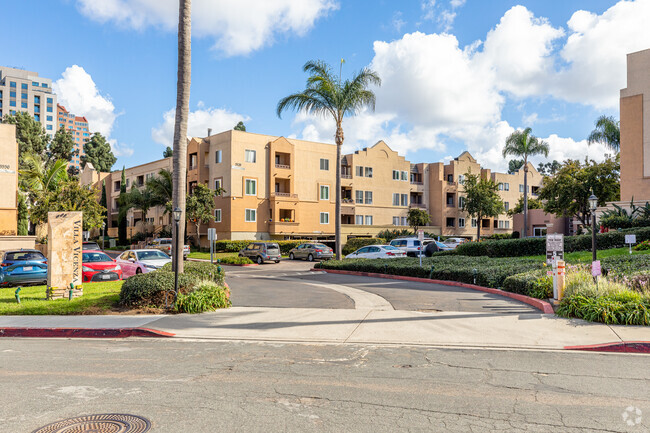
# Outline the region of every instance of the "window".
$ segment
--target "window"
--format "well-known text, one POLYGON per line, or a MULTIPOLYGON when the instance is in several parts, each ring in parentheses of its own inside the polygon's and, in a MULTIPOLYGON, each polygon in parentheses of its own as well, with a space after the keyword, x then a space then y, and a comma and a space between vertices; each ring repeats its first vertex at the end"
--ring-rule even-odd
POLYGON ((371 215, 366 215, 365 218, 365 225, 372 225, 373 223, 373 216, 371 215))
POLYGON ((363 166, 355 166, 355 175, 361 177, 363 176, 363 166))
POLYGON ((508 211, 509 209, 509 202, 504 202, 504 207, 505 211, 508 211))
POLYGON ((460 196, 458 199, 458 204, 460 208, 464 208, 466 202, 466 198, 464 196, 460 196))
POLYGON ((329 186, 327 185, 321 185, 320 188, 320 200, 329 200, 329 186))
POLYGON ((503 222, 505 223, 504 228, 509 229, 510 227, 510 221, 507 220, 503 222))
POLYGON ((364 167, 365 173, 364 171, 364 176, 367 177, 372 178, 373 176, 372 167, 364 167))
POLYGON ((519 184, 519 192, 522 193, 524 192, 524 186, 523 184, 519 184))
POLYGON ((446 201, 447 207, 454 207, 454 194, 452 193, 448 193, 446 197, 446 201))
POLYGON ((361 215, 355 215, 355 224, 359 225, 363 225, 363 216, 361 215))
POLYGON ((245 162, 251 163, 255 163, 256 161, 256 151, 254 150, 245 150, 245 162))
POLYGON ((448 174, 447 177, 447 182, 452 183, 453 183, 453 174, 448 174))
POLYGON ((540 237, 545 236, 547 232, 547 228, 545 227, 533 227, 533 236, 536 237, 540 237))
POLYGON ((40 122, 40 116, 39 114, 35 114, 34 117, 35 120, 40 122))
POLYGON ((43 88, 47 88, 48 86, 48 84, 46 83, 41 83, 41 85, 43 88))
POLYGON ((355 203, 359 204, 363 204, 363 200, 364 192, 360 190, 356 190, 355 193, 355 203))
POLYGON ((321 212, 320 215, 320 224, 329 224, 329 213, 327 212, 321 212))
POLYGON ((455 219, 450 217, 446 218, 446 227, 455 227, 455 219))
POLYGON ((458 181, 461 185, 464 181, 464 175, 458 175, 458 181))
POLYGON ((509 191, 509 183, 505 183, 503 184, 504 188, 505 191, 509 191))
POLYGON ((392 172, 393 180, 399 180, 400 178, 400 172, 397 170, 393 170, 392 172))
POLYGON ((53 109, 52 106, 48 106, 46 110, 46 111, 51 113, 52 111, 53 113, 53 109))
POLYGON ((365 191, 365 204, 372 204, 373 202, 373 196, 372 191, 365 191))
POLYGON ((26 108, 24 109, 28 108, 28 103, 26 102, 21 102, 21 108, 26 108))
POLYGON ((217 164, 222 162, 222 152, 221 150, 217 150, 215 153, 215 163, 217 163, 217 164))
POLYGON ((253 196, 257 195, 256 191, 257 181, 258 180, 252 179, 246 179, 245 182, 245 194, 248 195, 253 195, 253 196))
POLYGON ((28 99, 28 94, 26 93, 21 93, 21 99, 28 99))
POLYGON ((245 209, 245 222, 256 222, 256 210, 254 209, 245 209))
POLYGON ((53 117, 48 115, 47 117, 46 115, 46 120, 49 122, 53 121, 53 117))
POLYGON ((14 91, 10 91, 10 96, 11 98, 15 98, 16 96, 16 92, 14 91))
POLYGON ((53 130, 53 129, 52 125, 46 125, 46 129, 49 130, 53 130))
POLYGON ((401 196, 397 193, 393 193, 393 206, 399 206, 399 202, 400 198, 398 197, 401 196))
POLYGON ((465 228, 465 218, 458 218, 458 227, 461 228, 465 228))
POLYGON ((53 103, 53 99, 51 98, 47 98, 47 102, 48 104, 52 104, 53 103))
POLYGON ((472 218, 471 221, 471 226, 472 228, 476 228, 477 226, 477 220, 474 218, 472 218))
POLYGON ((407 226, 408 224, 407 217, 402 217, 400 218, 401 222, 402 227, 403 226, 407 226))
POLYGON ((16 107, 16 102, 15 100, 11 100, 10 102, 10 106, 15 107, 16 107))
POLYGON ((220 190, 218 189, 222 188, 222 179, 215 179, 214 182, 214 186, 215 190, 220 190))
POLYGON ((393 217, 393 225, 395 226, 399 226, 400 224, 400 217, 393 217))
POLYGON ((400 205, 403 206, 408 206, 408 195, 406 194, 401 194, 400 197, 400 205))
POLYGON ((10 82, 10 87, 12 88, 16 88, 16 82, 10 82))
POLYGON ((40 96, 34 96, 34 103, 36 104, 40 104, 40 96))
POLYGON ((320 170, 329 170, 329 159, 325 159, 321 158, 320 161, 320 170))
POLYGON ((401 176, 401 180, 404 181, 408 181, 408 172, 404 171, 402 171, 400 172, 401 176))
POLYGON ((222 221, 222 213, 221 209, 215 209, 214 212, 214 222, 216 222, 218 223, 222 221))
POLYGON ((21 89, 27 90, 28 88, 28 84, 26 83, 22 83, 21 85, 21 89))

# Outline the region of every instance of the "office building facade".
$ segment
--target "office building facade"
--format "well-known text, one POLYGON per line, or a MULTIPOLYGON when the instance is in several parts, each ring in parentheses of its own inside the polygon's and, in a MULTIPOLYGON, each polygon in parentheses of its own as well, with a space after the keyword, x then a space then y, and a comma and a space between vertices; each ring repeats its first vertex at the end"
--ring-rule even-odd
POLYGON ((81 158, 84 154, 84 143, 90 139, 90 134, 88 121, 85 117, 76 115, 68 111, 64 106, 57 104, 57 118, 58 122, 57 129, 64 128, 70 133, 74 141, 74 149, 76 153, 72 158, 68 166, 70 166, 80 170, 81 158))

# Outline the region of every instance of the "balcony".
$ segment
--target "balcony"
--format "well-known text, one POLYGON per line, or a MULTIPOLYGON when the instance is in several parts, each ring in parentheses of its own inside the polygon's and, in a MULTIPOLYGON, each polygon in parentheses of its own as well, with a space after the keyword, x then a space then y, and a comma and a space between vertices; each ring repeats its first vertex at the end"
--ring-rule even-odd
POLYGON ((352 175, 350 174, 341 174, 341 178, 344 179, 352 179, 352 175))
POLYGON ((423 182, 421 181, 415 181, 411 180, 410 183, 410 184, 415 185, 423 185, 423 182))
POLYGON ((287 192, 271 192, 270 197, 272 198, 270 199, 283 200, 297 200, 299 195, 291 193, 287 192))
POLYGON ((282 169, 289 169, 291 168, 290 165, 286 164, 282 164, 276 163, 275 166, 275 168, 282 169))

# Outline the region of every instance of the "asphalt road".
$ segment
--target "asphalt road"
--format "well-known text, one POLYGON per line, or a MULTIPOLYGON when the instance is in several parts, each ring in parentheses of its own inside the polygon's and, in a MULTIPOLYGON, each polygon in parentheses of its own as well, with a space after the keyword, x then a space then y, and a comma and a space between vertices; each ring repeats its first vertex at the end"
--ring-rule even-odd
POLYGON ((420 347, 386 347, 347 345, 305 345, 136 339, 120 340, 2 339, 0 351, 0 432, 13 433, 31 432, 42 426, 65 418, 104 413, 125 413, 147 417, 153 424, 152 432, 374 432, 489 432, 498 431, 563 432, 648 432, 650 425, 650 373, 647 356, 591 353, 436 349, 420 347))

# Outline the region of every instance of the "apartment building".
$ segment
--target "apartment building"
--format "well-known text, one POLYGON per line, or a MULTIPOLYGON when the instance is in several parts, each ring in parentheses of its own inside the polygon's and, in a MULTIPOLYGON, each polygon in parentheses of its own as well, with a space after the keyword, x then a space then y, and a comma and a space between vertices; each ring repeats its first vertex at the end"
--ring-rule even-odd
POLYGON ((47 78, 39 77, 38 73, 9 67, 0 67, 0 118, 6 115, 13 115, 20 111, 27 112, 42 124, 48 135, 53 136, 56 130, 57 121, 56 117, 57 97, 52 90, 52 80, 47 78))
POLYGON ((77 154, 73 156, 68 166, 76 167, 75 168, 80 171, 81 156, 84 156, 84 143, 90 140, 90 133, 87 119, 83 116, 78 116, 68 111, 64 106, 57 104, 57 114, 58 128, 56 129, 65 128, 70 133, 74 141, 74 146, 73 150, 77 151, 77 154))

